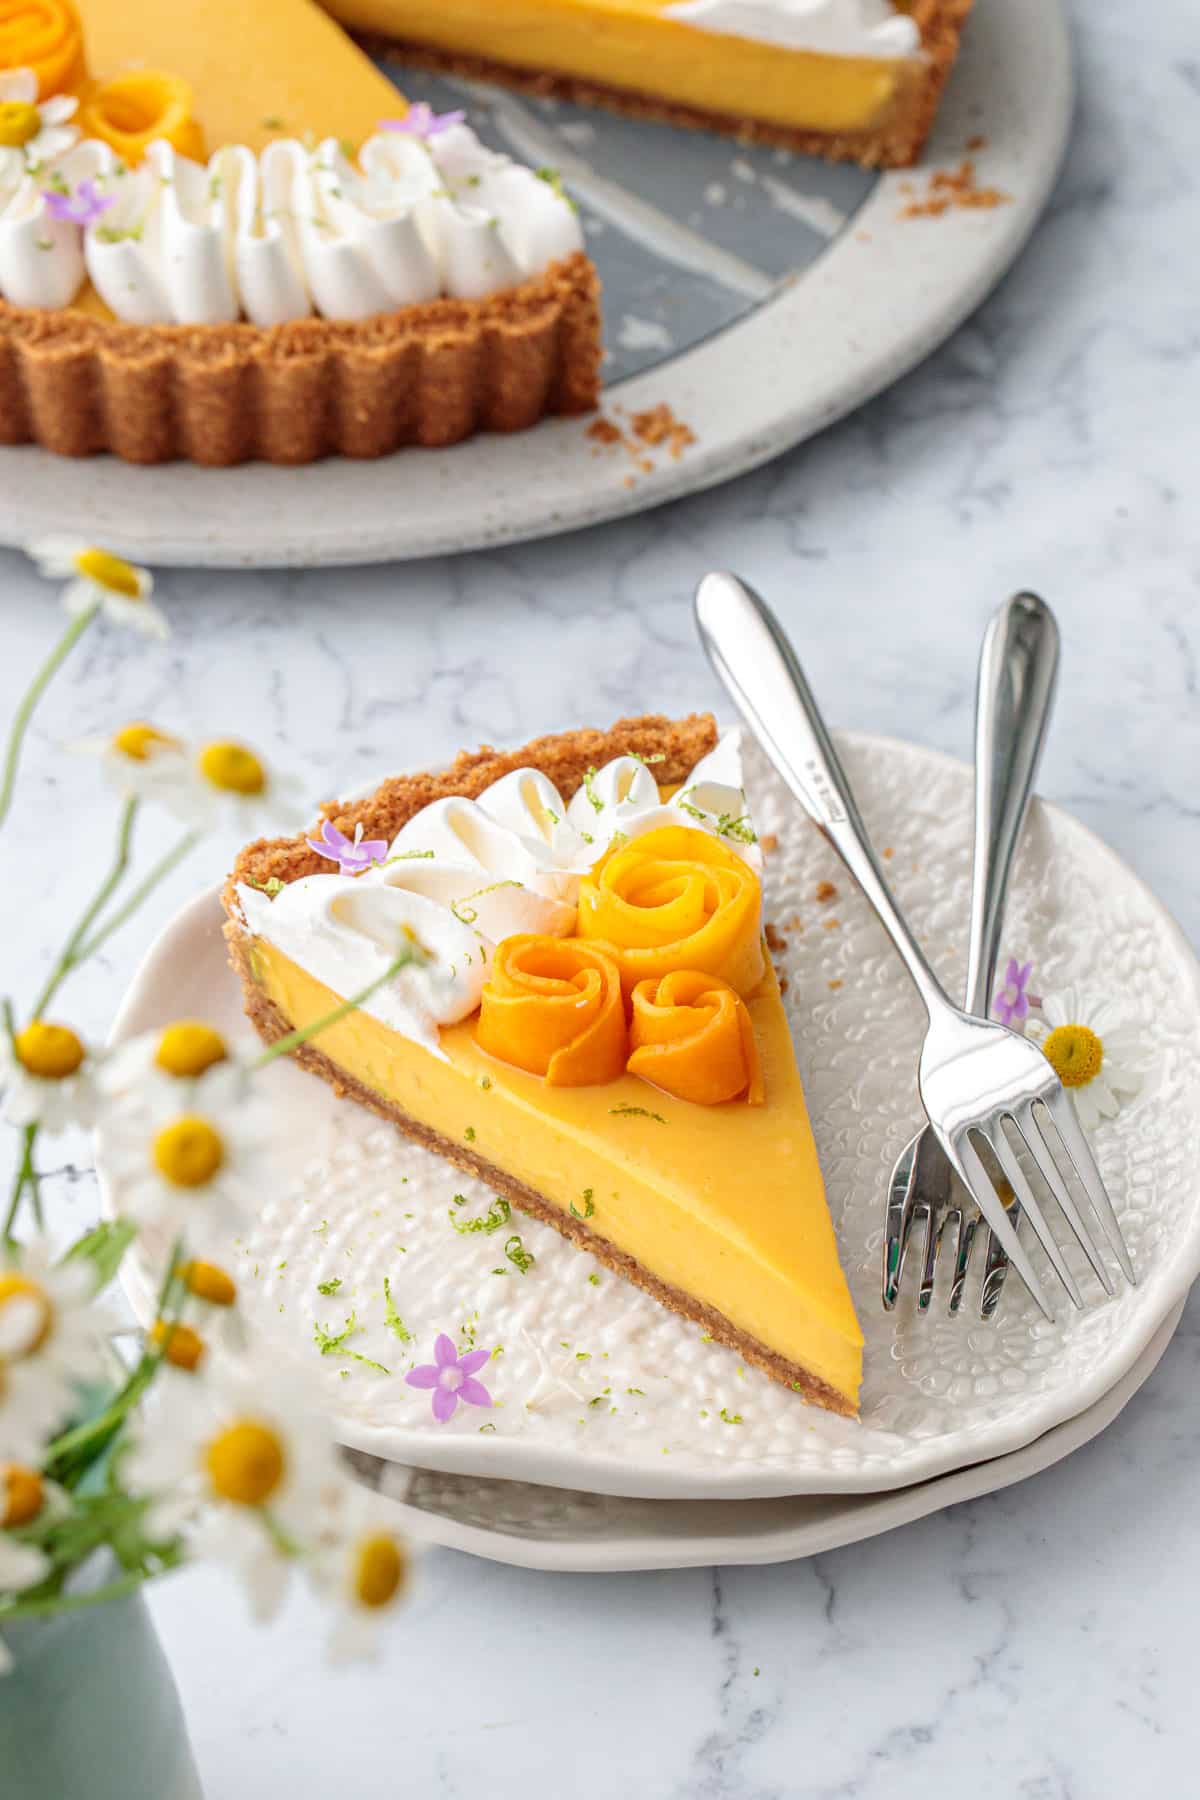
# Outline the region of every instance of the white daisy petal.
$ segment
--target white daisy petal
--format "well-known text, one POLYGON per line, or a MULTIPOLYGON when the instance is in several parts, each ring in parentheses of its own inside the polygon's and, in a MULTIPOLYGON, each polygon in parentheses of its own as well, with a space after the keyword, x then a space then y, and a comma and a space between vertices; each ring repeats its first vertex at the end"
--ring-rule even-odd
POLYGON ((0 103, 10 103, 35 104, 38 97, 38 82, 36 74, 31 69, 22 68, 0 72, 0 103))
POLYGON ((1093 995, 1073 985, 1065 985, 1056 993, 1047 993, 1043 998, 1039 1016, 1032 1014, 1027 1027, 1028 1035, 1043 1048, 1054 1033, 1077 1027, 1099 1046, 1099 1063, 1087 1077, 1078 1079, 1080 1067, 1087 1068, 1087 1053, 1075 1059, 1076 1078, 1065 1082, 1085 1131, 1094 1131, 1105 1119, 1114 1118, 1124 1104, 1137 1095, 1144 1085, 1146 1059, 1139 1034, 1126 1020, 1118 1000, 1107 994, 1093 995))
POLYGON ((5 1346, 0 1377, 0 1460, 39 1465, 47 1442, 79 1406, 79 1383, 98 1380, 103 1371, 105 1321, 94 1306, 94 1278, 88 1264, 55 1262, 48 1246, 37 1241, 22 1247, 19 1261, 0 1262, 0 1340, 5 1346))

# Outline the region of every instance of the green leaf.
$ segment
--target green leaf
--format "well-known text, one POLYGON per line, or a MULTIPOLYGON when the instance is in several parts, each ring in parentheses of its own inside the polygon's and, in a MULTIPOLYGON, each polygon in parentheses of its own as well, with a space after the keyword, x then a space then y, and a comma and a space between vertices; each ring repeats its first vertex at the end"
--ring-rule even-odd
POLYGON ((123 1218, 99 1223, 70 1247, 62 1258, 63 1262, 86 1260, 91 1262, 96 1273, 97 1291, 107 1286, 115 1277, 126 1252, 136 1236, 136 1226, 123 1218))

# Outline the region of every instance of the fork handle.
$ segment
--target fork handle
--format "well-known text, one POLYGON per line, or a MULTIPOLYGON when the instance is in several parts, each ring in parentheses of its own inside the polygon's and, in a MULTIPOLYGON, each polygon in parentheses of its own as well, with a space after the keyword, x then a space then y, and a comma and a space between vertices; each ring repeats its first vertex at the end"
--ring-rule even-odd
POLYGON ((1059 660, 1059 631, 1052 611, 1037 595, 1023 591, 1006 602, 990 620, 981 650, 976 711, 974 861, 965 1010, 985 1019, 989 1014, 1010 878, 1053 707, 1059 660))
POLYGON ((931 1018, 951 1005, 897 907, 867 833, 845 773, 794 651, 767 605, 755 591, 730 573, 713 573, 701 580, 695 600, 697 627, 711 664, 777 769, 817 827, 837 851, 870 902, 906 966, 931 1018))

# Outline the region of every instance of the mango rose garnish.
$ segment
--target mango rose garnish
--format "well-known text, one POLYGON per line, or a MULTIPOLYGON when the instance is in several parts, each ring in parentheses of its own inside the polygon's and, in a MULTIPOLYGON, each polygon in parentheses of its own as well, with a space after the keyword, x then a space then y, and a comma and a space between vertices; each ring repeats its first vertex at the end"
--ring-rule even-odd
POLYGON ((609 1082, 624 1073, 627 1051, 627 1036, 619 970, 605 950, 576 940, 528 934, 507 938, 497 948, 482 996, 477 1036, 480 1046, 491 1055, 544 1078, 552 1085, 577 1086, 609 1082))
POLYGON ((205 154, 203 131, 194 115, 193 91, 186 81, 168 72, 139 68, 116 77, 86 95, 77 117, 84 136, 103 140, 131 166, 140 163, 151 143, 160 138, 170 143, 180 155, 202 162, 205 154))
POLYGON ((757 875, 742 858, 711 834, 687 827, 667 826, 647 833, 609 853, 580 885, 577 931, 581 939, 600 940, 619 965, 626 993, 646 978, 659 978, 679 970, 696 970, 718 976, 741 995, 751 992, 765 973, 760 937, 761 889, 757 875))
POLYGON ((83 40, 79 19, 69 0, 0 0, 0 71, 30 69, 38 79, 38 98, 43 101, 76 86, 83 74, 83 40))
POLYGON ((678 970, 659 979, 652 978, 639 982, 633 990, 628 1071, 678 1098, 705 1106, 745 1097, 750 1104, 761 1104, 765 1093, 752 1023, 747 1006, 734 989, 720 979, 697 970, 678 970))

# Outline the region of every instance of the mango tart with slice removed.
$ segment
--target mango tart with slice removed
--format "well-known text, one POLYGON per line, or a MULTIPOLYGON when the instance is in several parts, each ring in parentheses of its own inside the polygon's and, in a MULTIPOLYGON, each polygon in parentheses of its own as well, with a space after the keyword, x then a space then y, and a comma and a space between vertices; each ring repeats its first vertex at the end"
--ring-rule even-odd
POLYGON ((553 848, 528 879, 480 880, 441 914, 454 931, 475 932, 483 967, 474 996, 430 1040, 372 1002, 331 1025, 294 1053, 302 1066, 546 1223, 805 1399, 846 1415, 857 1414, 863 1343, 839 1257, 786 1016, 763 940, 758 853, 739 813, 732 839, 723 792, 697 768, 719 749, 711 717, 649 718, 540 739, 513 753, 463 753, 447 772, 393 778, 368 798, 324 810, 338 832, 392 845, 387 862, 365 876, 333 873, 317 838, 262 840, 243 851, 224 890, 227 939, 250 1019, 266 1043, 325 1016, 355 987, 284 926, 290 899, 320 907, 330 929, 375 931, 386 913, 363 910, 391 893, 400 917, 425 918, 455 867, 438 846, 449 840, 463 859, 490 856, 515 805, 553 848), (506 932, 512 907, 542 908, 546 930, 506 932), (681 786, 687 808, 670 813, 670 798, 681 786))
POLYGON ((371 459, 408 444, 447 446, 480 431, 522 430, 548 414, 587 412, 598 401, 601 346, 598 282, 569 196, 535 171, 485 149, 462 118, 411 107, 315 0, 254 0, 220 29, 209 0, 0 0, 0 444, 33 443, 71 457, 107 450, 131 462, 302 463, 333 453, 371 459))

